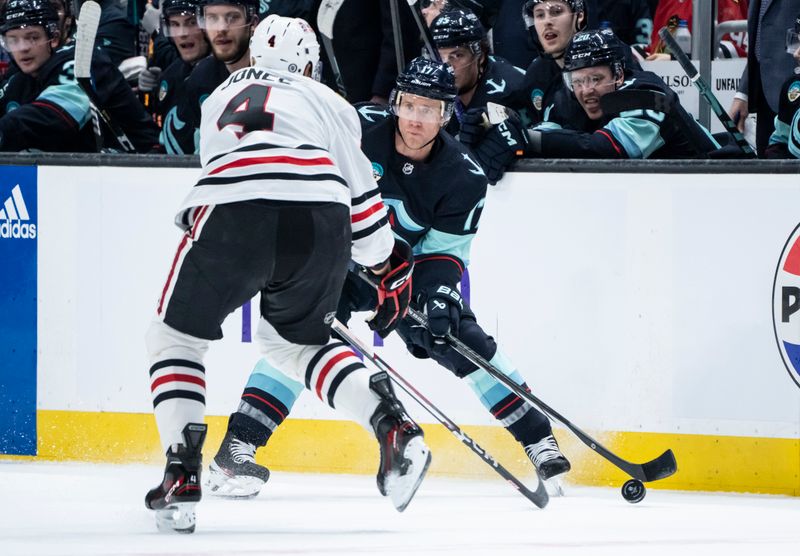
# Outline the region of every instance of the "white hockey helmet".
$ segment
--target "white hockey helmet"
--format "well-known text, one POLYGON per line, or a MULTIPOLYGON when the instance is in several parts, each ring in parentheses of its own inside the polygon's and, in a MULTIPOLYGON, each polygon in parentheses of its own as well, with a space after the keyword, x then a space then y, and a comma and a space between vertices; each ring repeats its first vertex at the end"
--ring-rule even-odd
POLYGON ((311 77, 317 81, 321 79, 320 47, 313 29, 303 19, 284 17, 272 14, 259 23, 250 41, 250 54, 255 66, 293 73, 303 74, 307 66, 311 63, 311 77))

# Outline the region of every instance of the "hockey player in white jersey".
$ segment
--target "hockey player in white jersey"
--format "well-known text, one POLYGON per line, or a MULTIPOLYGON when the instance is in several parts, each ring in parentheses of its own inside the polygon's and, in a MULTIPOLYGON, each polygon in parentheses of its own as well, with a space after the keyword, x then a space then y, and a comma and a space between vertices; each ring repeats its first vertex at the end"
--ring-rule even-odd
POLYGON ((387 334, 405 314, 410 299, 413 259, 409 245, 393 238, 386 211, 372 175, 371 164, 359 148, 361 133, 356 110, 318 81, 320 75, 319 48, 314 33, 303 20, 271 16, 260 23, 250 43, 253 66, 235 72, 213 92, 202 106, 200 149, 202 176, 181 206, 177 222, 185 228, 147 336, 154 411, 167 463, 163 481, 146 495, 145 506, 155 511, 159 529, 191 533, 195 529, 194 506, 201 498, 201 449, 204 441, 205 375, 203 360, 209 341, 222 337, 220 325, 227 315, 260 292, 260 317, 257 338, 268 365, 305 384, 320 399, 375 433, 381 451, 378 486, 401 512, 411 500, 431 461, 422 431, 395 396, 386 373, 370 373, 345 343, 331 340, 330 329, 350 258, 369 269, 381 294, 371 328, 387 334))

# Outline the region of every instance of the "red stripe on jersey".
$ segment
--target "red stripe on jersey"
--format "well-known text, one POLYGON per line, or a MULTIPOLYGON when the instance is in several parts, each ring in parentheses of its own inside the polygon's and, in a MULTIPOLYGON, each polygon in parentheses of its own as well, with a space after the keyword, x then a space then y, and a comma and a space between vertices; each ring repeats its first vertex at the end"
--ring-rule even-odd
POLYGON ((61 110, 57 107, 49 103, 40 101, 34 101, 29 104, 46 108, 54 112, 67 124, 72 128, 77 128, 77 122, 71 119, 61 110))
POLYGON ((178 261, 183 250, 186 246, 189 240, 194 238, 199 222, 207 212, 208 206, 206 205, 201 207, 189 233, 184 235, 178 247, 169 272, 167 280, 162 291, 162 295, 158 305, 157 314, 161 315, 166 294, 173 278, 178 261))
POLYGON ((333 357, 325 364, 318 377, 315 390, 319 398, 323 400, 321 392, 323 383, 327 375, 334 366, 340 361, 348 357, 355 357, 351 351, 345 351, 333 357))
POLYGON ((603 130, 599 130, 595 133, 599 133, 603 135, 609 140, 616 151, 618 155, 622 156, 623 153, 611 135, 603 130))
POLYGON ((367 209, 351 216, 351 222, 356 223, 367 218, 385 207, 381 201, 379 202, 367 209))
POLYGON ((248 393, 247 394, 243 394, 243 398, 247 397, 251 397, 256 399, 262 402, 270 407, 276 411, 281 418, 285 420, 286 416, 275 406, 263 398, 254 394, 248 393))
POLYGON ((416 262, 415 260, 415 264, 420 264, 432 260, 444 260, 449 261, 455 264, 460 270, 463 274, 464 269, 462 265, 458 261, 458 260, 452 257, 444 256, 425 256, 416 262))
POLYGON ((195 384, 205 388, 205 381, 201 378, 192 375, 175 373, 174 374, 164 375, 153 381, 151 385, 151 393, 159 386, 168 382, 186 382, 195 384))
POLYGON ((230 162, 212 170, 208 175, 214 175, 232 168, 237 168, 260 164, 278 163, 281 164, 291 164, 301 166, 316 166, 314 165, 334 166, 332 160, 326 157, 322 157, 307 159, 283 155, 279 156, 269 156, 263 157, 245 158, 230 162))

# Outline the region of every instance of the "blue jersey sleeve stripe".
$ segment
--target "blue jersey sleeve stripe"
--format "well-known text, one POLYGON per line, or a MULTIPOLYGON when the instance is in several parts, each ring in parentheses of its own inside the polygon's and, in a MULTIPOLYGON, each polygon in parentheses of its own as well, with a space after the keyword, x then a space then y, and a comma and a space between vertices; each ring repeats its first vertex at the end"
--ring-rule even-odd
POLYGON ((774 124, 774 131, 769 139, 769 145, 778 144, 788 144, 789 140, 790 126, 783 122, 776 116, 774 124))
POLYGON ((465 266, 469 264, 469 257, 471 242, 475 234, 458 235, 440 231, 432 228, 414 248, 413 251, 415 256, 439 253, 453 255, 463 261, 465 266))
POLYGON ((403 201, 398 199, 384 198, 384 204, 392 208, 397 219, 400 225, 405 229, 412 232, 420 232, 424 230, 424 227, 415 222, 411 217, 406 210, 403 201))
POLYGON ((646 159, 665 144, 660 134, 660 128, 655 122, 637 117, 626 117, 621 115, 611 120, 605 127, 623 147, 631 159, 646 159))
POLYGON ((78 123, 78 127, 81 128, 88 122, 91 116, 89 100, 84 92, 76 82, 49 86, 39 95, 38 99, 48 102, 61 108, 74 120, 78 123))

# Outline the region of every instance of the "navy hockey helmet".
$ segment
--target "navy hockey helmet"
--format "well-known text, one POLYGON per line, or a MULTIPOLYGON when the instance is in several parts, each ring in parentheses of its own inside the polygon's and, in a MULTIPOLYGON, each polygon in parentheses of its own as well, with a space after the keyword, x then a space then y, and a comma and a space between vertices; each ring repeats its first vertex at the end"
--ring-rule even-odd
POLYGON ((418 96, 442 101, 441 119, 443 123, 447 122, 452 115, 454 102, 458 93, 455 83, 454 70, 446 63, 435 61, 422 57, 417 57, 411 61, 405 69, 398 75, 395 87, 391 93, 389 103, 391 110, 396 113, 396 106, 400 104, 403 93, 407 93, 418 96))
POLYGON ((5 35, 9 30, 31 26, 42 26, 46 31, 48 38, 53 38, 59 30, 59 17, 55 8, 49 0, 8 0, 0 10, 0 35, 5 35))
POLYGON ((486 41, 487 35, 483 26, 476 15, 469 10, 457 9, 448 9, 439 15, 432 21, 430 29, 433 42, 437 48, 465 46, 469 48, 472 53, 478 55, 482 50, 481 42, 486 41))
POLYGON ((206 6, 219 5, 228 5, 241 7, 245 10, 246 18, 249 24, 252 18, 258 18, 260 7, 260 0, 198 0, 197 5, 198 21, 203 28, 203 11, 206 6))
POLYGON ((564 71, 572 71, 583 68, 604 65, 612 66, 612 70, 625 71, 625 60, 624 45, 609 28, 604 30, 579 32, 573 38, 565 53, 564 62, 564 71))
POLYGON ((167 37, 171 36, 171 31, 168 24, 168 18, 171 16, 196 16, 200 0, 161 0, 160 5, 160 25, 161 33, 167 37))
POLYGON ((201 2, 201 0, 161 0, 160 4, 160 8, 162 16, 174 15, 195 14, 197 10, 198 5, 205 2, 201 2))
POLYGON ((605 65, 610 67, 612 75, 616 77, 623 76, 626 68, 625 57, 625 46, 610 29, 579 32, 573 38, 564 55, 564 81, 571 90, 570 73, 580 69, 605 65))
MULTIPOLYGON (((541 4, 550 4, 554 0, 527 0, 523 5, 522 16, 530 37, 537 50, 541 53, 543 52, 542 45, 535 27, 534 9, 541 4)), ((582 31, 587 27, 588 17, 584 0, 558 0, 568 6, 576 16, 575 32, 582 31), (583 18, 579 18, 580 14, 583 14, 583 18)))

